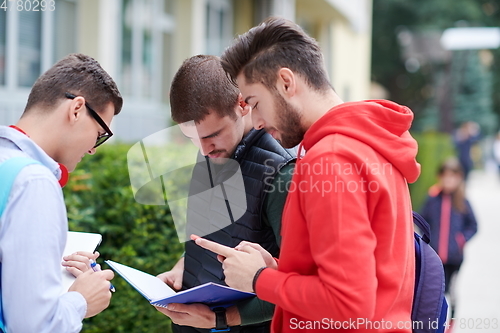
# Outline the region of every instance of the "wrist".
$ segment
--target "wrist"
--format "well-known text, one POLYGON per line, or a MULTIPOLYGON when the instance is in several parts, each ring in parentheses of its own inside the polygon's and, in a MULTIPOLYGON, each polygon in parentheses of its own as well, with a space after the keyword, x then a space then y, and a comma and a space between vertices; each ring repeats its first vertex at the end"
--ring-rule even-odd
POLYGON ((173 269, 184 270, 184 264, 185 258, 183 257, 182 256, 174 266, 173 269))
POLYGON ((237 306, 232 306, 226 309, 226 317, 228 326, 237 326, 241 325, 241 318, 239 310, 237 306))
POLYGON ((226 309, 222 307, 217 307, 212 310, 215 314, 215 328, 210 329, 210 332, 226 332, 230 331, 230 329, 227 324, 226 309))
POLYGON ((252 285, 253 292, 256 293, 256 284, 258 279, 260 275, 260 274, 268 267, 264 266, 260 268, 259 268, 255 274, 253 278, 252 285))
POLYGON ((279 259, 274 257, 273 258, 273 265, 269 267, 276 270, 278 269, 279 259))

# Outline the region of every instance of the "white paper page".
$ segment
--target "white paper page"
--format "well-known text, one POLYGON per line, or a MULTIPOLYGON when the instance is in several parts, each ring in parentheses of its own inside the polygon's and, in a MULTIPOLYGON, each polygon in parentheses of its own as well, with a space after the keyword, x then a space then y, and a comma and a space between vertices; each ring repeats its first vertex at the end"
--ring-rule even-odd
MULTIPOLYGON (((101 242, 102 238, 100 234, 80 232, 76 232, 68 231, 67 240, 63 256, 69 255, 79 251, 94 252, 101 242)), ((62 274, 62 293, 66 293, 71 285, 72 285, 76 278, 72 274, 68 272, 64 266, 61 266, 62 274)))
POLYGON ((130 284, 145 297, 150 301, 158 299, 162 299, 176 294, 176 292, 160 279, 154 276, 136 269, 108 260, 104 261, 111 267, 130 284))

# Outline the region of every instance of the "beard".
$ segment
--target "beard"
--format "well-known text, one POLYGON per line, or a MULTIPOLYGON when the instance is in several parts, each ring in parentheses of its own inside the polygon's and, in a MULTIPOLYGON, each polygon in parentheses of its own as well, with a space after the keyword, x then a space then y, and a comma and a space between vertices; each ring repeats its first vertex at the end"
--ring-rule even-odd
POLYGON ((231 157, 231 153, 230 155, 226 150, 217 150, 210 153, 211 154, 221 154, 221 156, 214 158, 207 156, 209 159, 213 164, 222 165, 228 162, 228 161, 231 157))
POLYGON ((306 131, 302 128, 301 121, 302 116, 296 108, 290 104, 276 91, 275 94, 275 106, 278 120, 277 128, 280 134, 280 140, 278 140, 284 148, 292 148, 298 145, 302 141, 306 131))

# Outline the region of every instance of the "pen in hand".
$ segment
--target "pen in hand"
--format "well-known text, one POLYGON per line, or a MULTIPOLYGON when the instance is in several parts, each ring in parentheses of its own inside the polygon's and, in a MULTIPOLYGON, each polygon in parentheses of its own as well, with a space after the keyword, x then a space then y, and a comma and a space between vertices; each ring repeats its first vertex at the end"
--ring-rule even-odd
MULTIPOLYGON (((90 259, 90 265, 93 271, 96 272, 100 271, 101 270, 100 267, 94 260, 90 259)), ((110 282, 110 291, 115 292, 115 287, 110 282)))

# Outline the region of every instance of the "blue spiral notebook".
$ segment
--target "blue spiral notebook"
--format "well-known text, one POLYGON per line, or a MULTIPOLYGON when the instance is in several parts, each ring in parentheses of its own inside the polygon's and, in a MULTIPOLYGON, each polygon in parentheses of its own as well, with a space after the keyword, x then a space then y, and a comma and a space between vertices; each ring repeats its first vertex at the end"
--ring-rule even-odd
POLYGON ((255 297, 254 293, 243 292, 229 287, 214 283, 208 283, 179 292, 174 291, 165 283, 156 277, 147 273, 119 263, 107 260, 107 264, 150 302, 153 306, 165 307, 171 303, 181 303, 185 304, 196 303, 202 303, 211 307, 220 306, 228 307, 240 300, 255 297))

